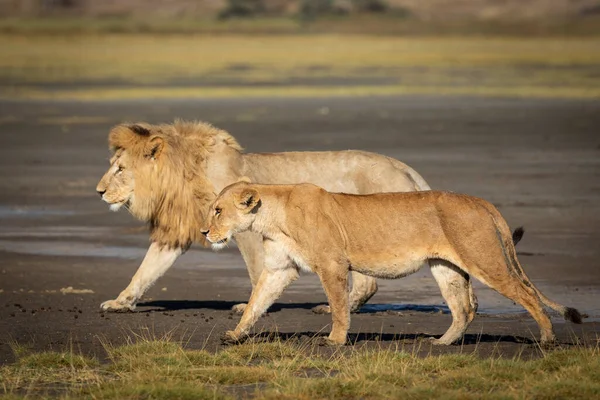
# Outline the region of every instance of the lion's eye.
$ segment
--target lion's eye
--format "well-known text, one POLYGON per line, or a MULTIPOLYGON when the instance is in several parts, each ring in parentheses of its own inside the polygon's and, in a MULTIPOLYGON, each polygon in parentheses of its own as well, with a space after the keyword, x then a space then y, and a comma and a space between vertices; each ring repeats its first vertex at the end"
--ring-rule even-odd
POLYGON ((119 174, 123 172, 124 168, 121 166, 119 166, 116 172, 116 174, 119 174))
POLYGON ((220 215, 222 210, 220 209, 222 208, 215 208, 215 216, 216 216, 220 215))

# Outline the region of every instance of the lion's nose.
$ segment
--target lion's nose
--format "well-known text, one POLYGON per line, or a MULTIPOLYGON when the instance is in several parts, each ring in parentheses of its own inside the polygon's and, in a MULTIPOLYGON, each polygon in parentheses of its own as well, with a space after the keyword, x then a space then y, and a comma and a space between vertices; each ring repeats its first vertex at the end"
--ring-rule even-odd
POLYGON ((103 194, 107 191, 105 190, 97 189, 97 192, 102 198, 103 194))
POLYGON ((205 236, 207 236, 209 233, 210 232, 209 229, 201 229, 201 233, 205 236))

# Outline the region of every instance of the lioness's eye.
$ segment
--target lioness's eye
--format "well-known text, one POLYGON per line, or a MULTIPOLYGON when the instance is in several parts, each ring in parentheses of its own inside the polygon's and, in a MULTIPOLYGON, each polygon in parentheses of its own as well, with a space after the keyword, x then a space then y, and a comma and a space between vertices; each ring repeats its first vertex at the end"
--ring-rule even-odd
POLYGON ((116 172, 116 174, 122 173, 123 171, 123 167, 121 166, 119 166, 116 172))
POLYGON ((221 212, 222 211, 221 208, 215 208, 215 216, 218 216, 221 212))

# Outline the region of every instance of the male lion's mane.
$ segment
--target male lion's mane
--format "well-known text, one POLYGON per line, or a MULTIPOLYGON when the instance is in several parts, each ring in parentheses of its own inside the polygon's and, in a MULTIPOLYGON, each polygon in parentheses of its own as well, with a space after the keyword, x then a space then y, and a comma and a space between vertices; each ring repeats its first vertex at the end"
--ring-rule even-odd
POLYGON ((131 161, 130 167, 135 170, 135 185, 133 214, 140 219, 148 222, 151 234, 151 241, 172 248, 180 247, 186 250, 194 241, 206 245, 205 239, 200 232, 209 205, 216 195, 214 187, 207 178, 207 160, 215 152, 218 145, 223 145, 239 152, 243 149, 230 134, 207 123, 176 120, 173 124, 152 125, 145 123, 126 123, 115 126, 109 133, 109 148, 116 156, 126 151, 131 161), (155 164, 151 173, 141 173, 140 163, 148 161, 153 158, 155 164))

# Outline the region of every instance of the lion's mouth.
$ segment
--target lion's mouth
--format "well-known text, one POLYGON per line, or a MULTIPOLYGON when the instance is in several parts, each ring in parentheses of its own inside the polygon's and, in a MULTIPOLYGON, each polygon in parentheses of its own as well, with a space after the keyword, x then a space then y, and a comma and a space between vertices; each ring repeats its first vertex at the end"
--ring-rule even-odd
POLYGON ((211 247, 215 250, 219 250, 227 246, 229 240, 228 238, 224 238, 219 240, 214 240, 214 241, 209 238, 208 240, 211 242, 211 247))
POLYGON ((124 201, 119 202, 109 203, 109 207, 111 211, 115 212, 119 211, 122 207, 126 207, 124 208, 129 209, 130 205, 130 203, 129 199, 124 201))

